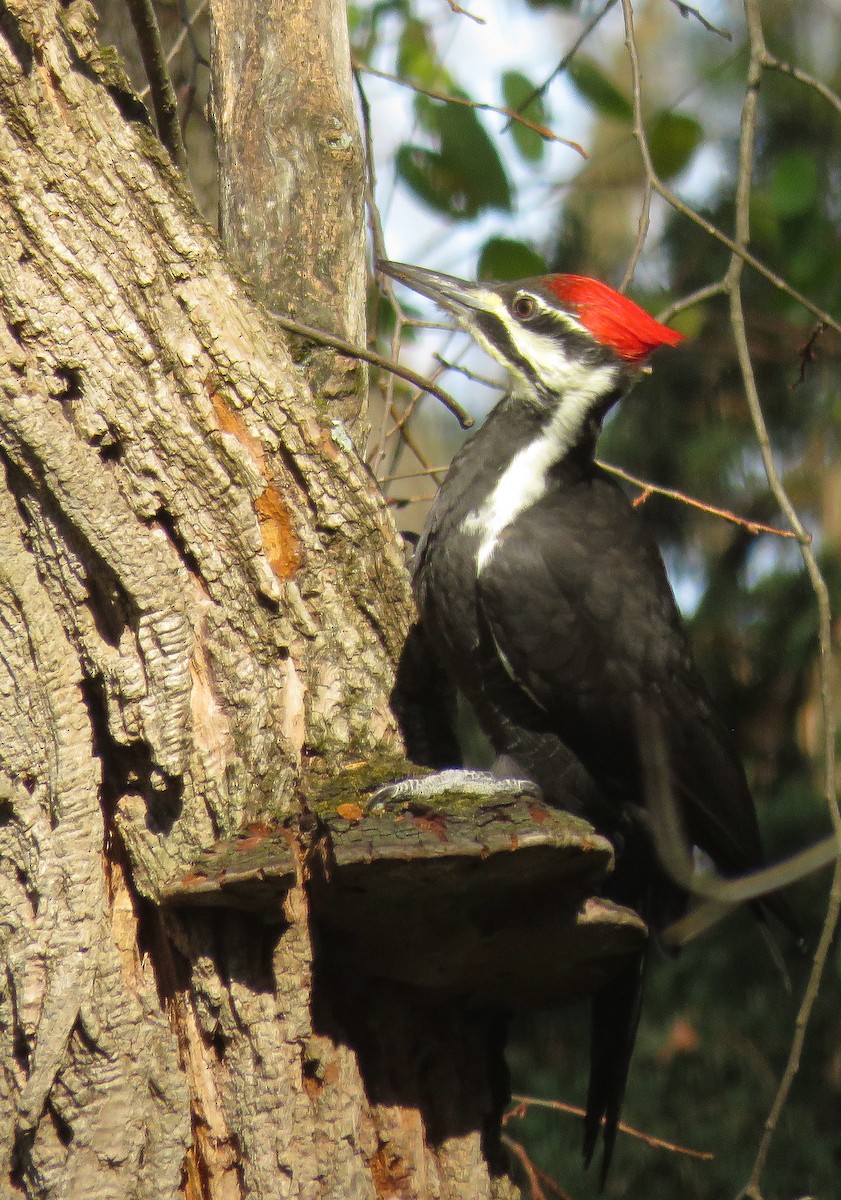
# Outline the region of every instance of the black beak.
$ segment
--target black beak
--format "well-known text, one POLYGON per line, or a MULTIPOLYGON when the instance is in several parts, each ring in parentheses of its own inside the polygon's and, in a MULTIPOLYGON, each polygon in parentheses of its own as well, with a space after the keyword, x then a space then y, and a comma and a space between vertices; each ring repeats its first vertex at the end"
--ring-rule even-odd
POLYGON ((464 314, 465 310, 487 310, 486 290, 482 285, 471 283, 443 273, 381 259, 377 264, 377 270, 432 300, 447 311, 458 317, 464 314))

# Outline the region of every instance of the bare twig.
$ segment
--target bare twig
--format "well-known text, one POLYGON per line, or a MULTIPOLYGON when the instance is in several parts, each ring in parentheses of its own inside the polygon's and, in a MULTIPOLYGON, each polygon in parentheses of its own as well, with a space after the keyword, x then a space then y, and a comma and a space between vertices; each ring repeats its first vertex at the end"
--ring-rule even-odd
POLYGON ((149 86, 159 136, 173 163, 186 179, 188 175, 187 160, 178 115, 178 107, 161 42, 159 29, 152 0, 127 0, 127 4, 140 49, 149 86))
POLYGON ((355 346, 325 331, 295 321, 274 311, 271 316, 283 328, 306 339, 332 348, 347 356, 362 360, 377 366, 411 383, 422 390, 436 397, 457 419, 463 428, 469 428, 474 424, 474 420, 458 403, 455 399, 424 376, 371 350, 355 346))
POLYGON ((695 8, 687 4, 683 3, 683 0, 671 0, 671 2, 678 10, 683 18, 694 17, 704 28, 728 41, 732 41, 732 34, 727 30, 718 27, 714 25, 695 8))
MULTIPOLYGON (((207 8, 208 0, 200 0, 194 10, 182 23, 182 27, 166 55, 166 61, 168 68, 177 56, 188 36, 194 43, 194 35, 193 28, 197 20, 207 8)), ((138 94, 143 101, 151 93, 148 85, 138 94)), ((203 64, 204 60, 197 55, 197 61, 203 64)))
POLYGON ((816 358, 815 349, 818 341, 826 329, 824 323, 818 322, 807 340, 799 351, 799 370, 798 377, 791 386, 791 391, 805 382, 807 367, 814 362, 816 358))
POLYGON ((474 21, 478 24, 482 25, 486 24, 485 18, 479 16, 463 8, 454 0, 447 0, 450 8, 454 14, 465 16, 474 21))
POLYGON ((569 147, 586 159, 588 155, 582 146, 573 140, 562 137, 547 127, 527 119, 515 111, 505 107, 478 101, 425 87, 414 82, 354 60, 353 64, 354 70, 370 74, 408 88, 418 93, 444 102, 456 104, 478 110, 491 112, 507 117, 510 122, 516 122, 531 130, 547 141, 554 141, 569 147))
POLYGON ((370 105, 361 80, 359 70, 354 67, 354 76, 360 103, 364 138, 366 171, 365 176, 365 198, 373 249, 373 258, 375 263, 387 257, 382 223, 375 198, 376 172, 371 125, 370 105))
POLYGON ((405 427, 400 430, 400 438, 405 444, 407 448, 415 457, 435 483, 440 486, 446 474, 446 468, 435 468, 430 465, 425 455, 415 441, 413 436, 409 430, 405 427))
POLYGON ((422 477, 426 477, 430 476, 435 477, 445 475, 448 470, 448 465, 438 467, 427 467, 418 470, 405 473, 384 476, 379 479, 380 486, 395 482, 422 477))
POLYGON ((795 538, 799 536, 792 531, 764 524, 696 499, 681 491, 650 483, 620 468, 601 460, 596 460, 601 467, 627 482, 641 489, 641 496, 634 501, 635 506, 643 502, 652 494, 662 495, 741 526, 752 534, 766 533, 785 538, 795 538))
POLYGON ((593 16, 547 78, 531 93, 525 99, 518 107, 519 112, 526 111, 534 101, 544 96, 554 79, 564 72, 584 42, 590 35, 609 11, 616 4, 618 0, 605 0, 603 6, 593 16))
POLYGON ((726 280, 720 280, 700 288, 670 305, 658 315, 658 320, 664 323, 669 323, 676 314, 704 301, 726 293, 727 287, 726 280))
POLYGON ((816 91, 821 96, 841 114, 841 97, 824 83, 800 68, 779 60, 765 49, 762 53, 761 62, 763 67, 791 77, 816 91))
POLYGON ((640 256, 644 247, 650 225, 650 214, 652 193, 653 189, 650 178, 646 176, 643 187, 643 193, 640 208, 637 233, 633 249, 619 288, 621 292, 625 291, 631 282, 640 256))
MULTIPOLYGON (((797 533, 803 560, 816 600, 818 612, 820 690, 824 744, 823 749, 825 798, 841 852, 841 818, 835 785, 835 719, 832 694, 833 674, 829 591, 795 510, 779 476, 759 398, 747 341, 741 295, 742 260, 734 255, 728 272, 732 326, 745 392, 769 484, 792 529, 797 533)), ((841 856, 837 858, 824 924, 796 1020, 788 1061, 765 1126, 748 1184, 757 1194, 779 1120, 799 1067, 806 1031, 841 912, 841 856)), ((757 0, 745 0, 750 56, 740 138, 739 175, 736 197, 736 241, 739 247, 748 244, 751 173, 756 137, 756 114, 759 83, 767 53, 757 0)))
MULTIPOLYGON (((706 1161, 713 1160, 715 1156, 712 1152, 695 1150, 646 1133, 624 1123, 620 1122, 618 1126, 619 1130, 651 1147, 706 1161)), ((583 1118, 586 1112, 581 1108, 561 1101, 538 1097, 519 1095, 512 1095, 511 1099, 515 1107, 506 1114, 505 1120, 512 1116, 524 1115, 529 1107, 541 1107, 583 1118)))
POLYGON ((502 1134, 501 1141, 517 1159, 521 1165, 526 1176, 532 1200, 547 1200, 546 1188, 559 1200, 572 1200, 568 1193, 562 1189, 560 1185, 534 1164, 524 1146, 518 1141, 502 1134))
MULTIPOLYGON (((646 801, 649 807, 655 832, 654 847, 662 866, 673 880, 685 891, 711 901, 720 909, 719 916, 736 905, 759 898, 799 880, 836 861, 839 856, 839 846, 834 834, 781 862, 735 877, 724 878, 711 869, 699 874, 672 790, 667 748, 659 716, 652 706, 639 702, 635 713, 637 737, 644 777, 646 801)), ((693 928, 693 937, 718 919, 711 910, 700 926, 688 919, 677 922, 666 932, 666 939, 673 944, 681 944, 688 939, 686 931, 693 928)))
POLYGON ((453 371, 463 376, 470 381, 475 382, 491 390, 502 390, 503 385, 498 381, 475 372, 459 363, 453 362, 446 358, 440 352, 435 352, 433 356, 444 370, 453 371))

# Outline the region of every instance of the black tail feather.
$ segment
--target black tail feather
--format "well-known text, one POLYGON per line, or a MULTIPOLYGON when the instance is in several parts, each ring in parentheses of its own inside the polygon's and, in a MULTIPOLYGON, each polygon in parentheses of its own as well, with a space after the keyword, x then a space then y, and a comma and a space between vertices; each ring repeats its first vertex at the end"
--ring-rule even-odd
POLYGON ((585 1166, 589 1166, 602 1130, 602 1153, 599 1174, 599 1191, 603 1189, 608 1175, 617 1134, 623 1100, 640 1017, 647 957, 645 950, 632 960, 617 977, 595 994, 592 1001, 591 1032, 590 1076, 584 1125, 583 1154, 585 1166))

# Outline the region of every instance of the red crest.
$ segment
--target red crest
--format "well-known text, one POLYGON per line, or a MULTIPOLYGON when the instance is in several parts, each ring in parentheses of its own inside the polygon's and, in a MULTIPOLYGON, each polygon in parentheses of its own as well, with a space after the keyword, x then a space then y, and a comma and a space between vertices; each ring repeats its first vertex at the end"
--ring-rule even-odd
POLYGON ((543 281, 549 290, 573 311, 579 320, 600 343, 611 348, 626 361, 633 363, 641 361, 657 348, 663 345, 675 346, 683 340, 684 335, 658 322, 632 301, 606 284, 590 278, 576 275, 553 275, 543 281))

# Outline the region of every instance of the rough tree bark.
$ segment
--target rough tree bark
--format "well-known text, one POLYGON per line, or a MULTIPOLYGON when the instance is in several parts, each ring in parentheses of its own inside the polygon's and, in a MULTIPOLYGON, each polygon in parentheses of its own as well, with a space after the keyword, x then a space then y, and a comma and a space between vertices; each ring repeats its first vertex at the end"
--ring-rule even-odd
POLYGON ((400 546, 376 488, 339 427, 332 429, 265 313, 244 292, 195 213, 112 56, 100 53, 88 4, 17 0, 0 14, 0 191, 2 312, 0 649, 2 749, 2 927, 7 980, 2 995, 0 1096, 4 1191, 34 1196, 303 1195, 373 1195, 368 1160, 378 1145, 352 1054, 315 1034, 310 1005, 312 956, 304 893, 294 888, 274 927, 240 914, 163 915, 154 901, 206 845, 252 821, 278 822, 298 811, 309 780, 326 766, 399 744, 387 697, 410 608, 400 546))
POLYGON ((382 499, 351 438, 365 425, 357 364, 299 349, 300 365, 254 295, 354 340, 362 333, 362 162, 352 112, 347 42, 337 0, 270 6, 213 0, 214 108, 221 136, 223 228, 251 283, 245 288, 200 219, 113 54, 99 48, 88 0, 9 0, 0 6, 0 946, 0 1197, 112 1198, 499 1198, 515 1195, 498 1148, 498 1115, 504 1095, 498 1018, 474 1009, 544 1003, 590 986, 645 934, 638 920, 585 897, 610 864, 611 848, 582 823, 550 816, 527 797, 481 812, 366 814, 344 790, 365 771, 396 771, 402 744, 389 700, 412 611, 401 546, 382 499))

